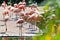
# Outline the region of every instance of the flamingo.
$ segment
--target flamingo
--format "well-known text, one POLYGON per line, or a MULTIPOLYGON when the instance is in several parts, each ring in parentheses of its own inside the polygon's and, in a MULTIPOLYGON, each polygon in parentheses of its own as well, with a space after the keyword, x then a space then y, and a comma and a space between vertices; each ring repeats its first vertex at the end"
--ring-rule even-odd
POLYGON ((24 12, 26 8, 26 3, 25 2, 21 2, 18 4, 18 8, 23 10, 24 12))
POLYGON ((26 2, 23 2, 21 3, 26 5, 26 2))
POLYGON ((10 10, 10 18, 11 16, 12 18, 13 14, 14 7, 11 7, 10 10))
POLYGON ((2 32, 4 35, 7 31, 7 21, 9 20, 9 16, 7 15, 6 14, 3 20, 2 20, 4 23, 3 27, 4 25, 6 28, 5 32, 2 32))
POLYGON ((26 15, 27 16, 29 17, 30 16, 35 12, 32 10, 31 10, 27 12, 26 15))
POLYGON ((27 20, 27 18, 28 16, 25 11, 22 11, 20 14, 21 18, 25 20, 26 22, 27 20))
POLYGON ((25 15, 23 9, 20 13, 20 16, 24 16, 25 15))
POLYGON ((9 16, 5 16, 4 19, 5 24, 6 28, 6 31, 4 32, 7 32, 7 24, 6 24, 9 18, 9 16))
POLYGON ((26 2, 22 2, 23 8, 24 12, 26 8, 26 2))
POLYGON ((14 7, 17 8, 17 4, 14 4, 14 7))
POLYGON ((37 5, 35 4, 33 4, 29 6, 29 10, 33 10, 34 11, 38 10, 37 5))
POLYGON ((2 20, 5 24, 2 26, 6 26, 6 31, 3 33, 7 32, 7 24, 6 24, 9 18, 8 12, 9 14, 8 10, 4 10, 2 16, 3 14, 3 20, 2 20))
POLYGON ((17 17, 19 16, 19 9, 18 8, 14 8, 13 12, 15 13, 16 19, 17 21, 17 17))
POLYGON ((18 9, 21 4, 22 6, 22 2, 19 2, 17 5, 18 9))
POLYGON ((8 8, 8 10, 10 10, 12 6, 10 5, 6 8, 8 8))
POLYGON ((24 21, 23 19, 18 19, 16 22, 16 24, 20 24, 19 31, 19 36, 20 34, 20 29, 21 31, 21 37, 22 35, 22 29, 24 21))
POLYGON ((7 8, 9 11, 9 15, 11 18, 11 13, 13 10, 12 6, 10 4, 7 8))
POLYGON ((14 7, 11 7, 10 10, 12 13, 14 9, 14 7))
MULTIPOLYGON (((34 23, 35 23, 36 26, 36 22, 37 18, 35 15, 37 14, 32 14, 32 15, 28 17, 28 21, 34 23)), ((37 28, 34 27, 33 29, 35 30, 37 28)), ((30 24, 29 27, 30 28, 31 28, 30 24)))
POLYGON ((3 15, 3 20, 5 16, 10 14, 7 13, 9 13, 8 10, 4 10, 3 15))
POLYGON ((23 5, 21 5, 17 8, 22 9, 23 9, 23 5))
POLYGON ((2 6, 5 10, 6 4, 6 2, 4 1, 3 1, 2 6))

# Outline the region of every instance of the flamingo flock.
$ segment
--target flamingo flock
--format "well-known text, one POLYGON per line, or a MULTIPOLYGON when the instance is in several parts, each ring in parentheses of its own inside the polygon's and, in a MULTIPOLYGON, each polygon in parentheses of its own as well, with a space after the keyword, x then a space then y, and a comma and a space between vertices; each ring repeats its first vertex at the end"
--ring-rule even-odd
MULTIPOLYGON (((14 6, 11 5, 7 6, 6 5, 5 1, 4 3, 3 1, 2 6, 4 9, 3 14, 2 12, 3 18, 5 21, 6 19, 5 23, 5 25, 9 18, 10 18, 14 15, 16 19, 14 20, 16 20, 16 24, 21 24, 21 27, 24 27, 22 26, 24 22, 27 22, 34 23, 35 25, 36 26, 36 21, 37 23, 38 19, 39 14, 40 13, 36 12, 37 8, 37 5, 33 4, 28 7, 26 7, 26 2, 19 2, 18 4, 14 4, 14 6), (19 17, 19 18, 18 19, 18 17, 19 17)), ((33 28, 36 30, 36 28, 37 27, 33 28)), ((28 26, 31 27, 31 25, 28 26)), ((6 29, 7 31, 7 26, 6 29)), ((19 28, 19 30, 20 30, 20 29, 19 28)))

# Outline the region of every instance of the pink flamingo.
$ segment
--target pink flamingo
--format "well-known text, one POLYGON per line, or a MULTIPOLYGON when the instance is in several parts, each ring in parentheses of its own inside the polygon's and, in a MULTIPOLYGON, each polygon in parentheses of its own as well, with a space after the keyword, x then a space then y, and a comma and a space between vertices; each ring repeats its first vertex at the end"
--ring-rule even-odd
POLYGON ((14 7, 17 8, 18 7, 17 4, 14 4, 14 7))
POLYGON ((8 15, 9 16, 8 12, 9 14, 8 10, 4 10, 3 15, 3 20, 5 16, 8 15))
POLYGON ((10 11, 10 18, 11 16, 12 18, 13 14, 14 7, 11 7, 9 11, 10 11))
POLYGON ((20 24, 19 31, 19 36, 20 34, 20 29, 21 31, 21 37, 22 35, 22 29, 24 21, 23 19, 18 19, 16 23, 16 24, 20 24))
POLYGON ((3 14, 3 21, 5 22, 6 30, 5 32, 7 32, 7 24, 6 24, 9 18, 8 14, 7 16, 8 12, 9 11, 4 11, 3 14))
MULTIPOLYGON (((36 25, 32 28, 35 30, 36 30, 36 26, 37 16, 36 15, 38 14, 32 14, 32 15, 28 17, 28 21, 35 24, 36 25)), ((31 25, 29 25, 29 28, 31 28, 31 25)))
POLYGON ((4 20, 6 28, 6 31, 4 32, 7 32, 7 21, 9 20, 9 16, 5 16, 4 20))
POLYGON ((3 1, 2 6, 5 10, 6 4, 6 2, 4 1, 3 1))
POLYGON ((15 13, 16 19, 17 21, 17 17, 20 16, 19 13, 20 12, 18 8, 14 8, 13 13, 15 13))

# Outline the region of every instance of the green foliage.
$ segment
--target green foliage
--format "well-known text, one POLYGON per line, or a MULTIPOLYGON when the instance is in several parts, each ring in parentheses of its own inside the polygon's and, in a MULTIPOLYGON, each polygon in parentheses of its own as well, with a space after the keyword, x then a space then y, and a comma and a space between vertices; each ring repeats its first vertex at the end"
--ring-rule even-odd
POLYGON ((56 7, 55 11, 57 19, 60 19, 60 8, 58 7, 56 7))
POLYGON ((37 23, 38 28, 43 29, 45 28, 45 24, 44 26, 45 22, 46 21, 42 21, 37 23))
POLYGON ((44 10, 48 10, 49 6, 47 3, 44 7, 44 10))
POLYGON ((2 38, 0 38, 0 40, 2 40, 2 38))
MULTIPOLYGON (((44 6, 44 11, 45 12, 43 16, 45 18, 45 20, 43 20, 43 22, 39 22, 43 24, 39 24, 40 26, 39 26, 41 28, 42 27, 44 29, 44 27, 47 27, 47 31, 45 29, 46 33, 44 33, 43 35, 40 36, 36 36, 36 37, 35 36, 33 40, 45 40, 46 35, 50 35, 52 38, 51 40, 60 40, 60 33, 58 33, 56 32, 55 34, 57 35, 53 36, 51 35, 52 32, 51 32, 52 31, 52 27, 54 27, 53 25, 56 25, 57 24, 58 25, 60 22, 57 22, 58 20, 60 20, 60 12, 59 11, 60 11, 60 5, 59 4, 60 4, 60 0, 49 0, 48 3, 44 6), (55 14, 56 15, 55 18, 52 19, 50 18, 52 14, 55 14), (49 9, 49 6, 51 9, 49 9), (48 11, 46 11, 47 9, 48 11), (45 25, 42 25, 45 24, 45 25), (52 8, 52 7, 54 7, 52 8), (45 26, 43 27, 43 26, 45 26), (44 35, 44 34, 46 34, 44 35)), ((56 31, 57 28, 55 30, 56 31)), ((48 38, 47 40, 49 40, 48 38)))
POLYGON ((60 34, 57 33, 55 37, 54 36, 54 40, 60 40, 60 34))

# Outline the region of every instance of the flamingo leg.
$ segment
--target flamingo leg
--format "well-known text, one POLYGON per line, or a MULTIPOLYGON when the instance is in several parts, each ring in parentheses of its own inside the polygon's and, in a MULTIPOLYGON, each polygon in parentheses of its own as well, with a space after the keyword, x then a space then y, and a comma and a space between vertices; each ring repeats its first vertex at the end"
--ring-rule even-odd
POLYGON ((4 32, 7 32, 7 22, 5 20, 6 31, 4 32))

